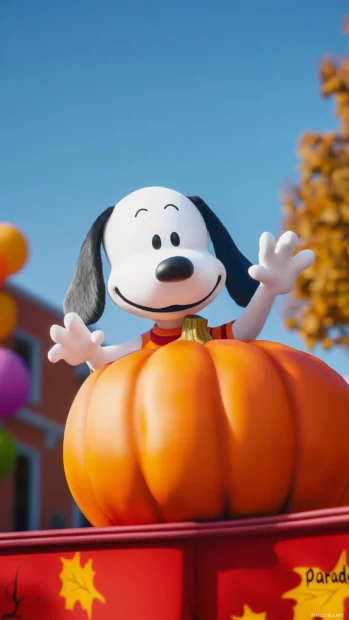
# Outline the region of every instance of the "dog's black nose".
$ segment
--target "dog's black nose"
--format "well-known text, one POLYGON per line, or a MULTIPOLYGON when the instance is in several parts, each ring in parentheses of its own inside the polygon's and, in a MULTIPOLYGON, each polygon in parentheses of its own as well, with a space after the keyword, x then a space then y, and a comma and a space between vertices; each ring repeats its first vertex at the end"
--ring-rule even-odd
POLYGON ((180 281, 188 279, 193 275, 194 271, 194 266, 192 262, 188 259, 184 257, 179 256, 175 256, 164 260, 157 266, 156 271, 156 277, 159 281, 164 282, 173 282, 180 281))

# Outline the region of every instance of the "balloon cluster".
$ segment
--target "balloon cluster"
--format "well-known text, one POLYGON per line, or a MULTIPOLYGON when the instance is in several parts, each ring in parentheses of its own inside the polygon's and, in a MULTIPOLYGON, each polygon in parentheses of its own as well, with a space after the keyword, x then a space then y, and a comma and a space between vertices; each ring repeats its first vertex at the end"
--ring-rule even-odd
MULTIPOLYGON (((18 315, 17 305, 12 297, 2 288, 9 277, 21 270, 27 261, 28 251, 27 242, 19 230, 10 223, 0 223, 0 343, 6 339, 16 326, 18 315)), ((30 390, 30 375, 28 367, 19 355, 10 349, 0 346, 0 421, 13 416, 27 401, 30 390)), ((0 479, 11 472, 14 466, 16 455, 15 442, 11 435, 0 427, 0 479)))

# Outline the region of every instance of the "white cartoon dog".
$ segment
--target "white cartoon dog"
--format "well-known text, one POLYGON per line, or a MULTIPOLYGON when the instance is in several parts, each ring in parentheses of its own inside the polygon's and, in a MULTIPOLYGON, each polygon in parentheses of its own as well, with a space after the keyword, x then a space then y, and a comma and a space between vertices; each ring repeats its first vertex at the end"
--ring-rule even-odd
POLYGON ((155 348, 178 338, 185 315, 197 313, 214 300, 225 285, 232 299, 245 310, 239 318, 218 328, 210 328, 212 337, 252 340, 258 337, 267 319, 274 301, 278 295, 290 293, 300 272, 310 267, 314 260, 313 251, 304 250, 293 256, 299 243, 295 233, 285 232, 277 243, 271 234, 263 233, 260 240, 259 265, 252 265, 239 251, 225 227, 204 201, 197 197, 188 197, 169 189, 153 187, 138 190, 127 196, 116 205, 105 210, 94 222, 83 244, 73 279, 64 301, 64 327, 53 325, 50 332, 52 340, 56 343, 48 353, 49 360, 54 363, 62 359, 72 366, 86 362, 92 371, 144 347, 155 348), (105 303, 105 286, 102 269, 101 248, 103 244, 111 269, 108 284, 108 294, 117 305, 128 312, 154 321, 154 328, 136 339, 123 344, 101 347, 105 335, 100 331, 90 332, 87 326, 96 323, 103 314, 105 303), (215 256, 209 252, 209 236, 213 243, 215 256))

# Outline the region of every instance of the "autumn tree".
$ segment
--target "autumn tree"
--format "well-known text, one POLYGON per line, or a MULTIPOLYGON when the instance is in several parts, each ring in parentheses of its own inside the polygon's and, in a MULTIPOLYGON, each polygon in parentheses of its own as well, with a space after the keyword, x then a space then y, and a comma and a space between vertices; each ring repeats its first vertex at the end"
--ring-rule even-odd
MULTIPOLYGON (((349 57, 339 60, 328 57, 321 63, 320 70, 321 95, 325 98, 332 98, 339 123, 339 131, 322 134, 318 133, 306 133, 301 138, 298 153, 300 161, 300 180, 298 184, 290 186, 285 192, 282 199, 285 216, 284 229, 293 230, 300 238, 303 246, 314 250, 316 259, 312 267, 300 275, 292 297, 286 307, 284 319, 287 328, 298 331, 309 349, 319 342, 327 350, 337 344, 349 348, 349 57)), ((345 32, 349 35, 349 18, 346 22, 345 32)))

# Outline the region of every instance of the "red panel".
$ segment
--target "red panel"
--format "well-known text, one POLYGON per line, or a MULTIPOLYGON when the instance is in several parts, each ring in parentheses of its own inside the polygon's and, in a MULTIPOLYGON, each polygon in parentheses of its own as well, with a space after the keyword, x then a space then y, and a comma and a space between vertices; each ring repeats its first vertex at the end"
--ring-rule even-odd
MULTIPOLYGON (((292 599, 283 599, 282 595, 298 586, 300 579, 294 571, 294 567, 321 567, 324 572, 333 570, 344 549, 349 552, 349 534, 347 535, 320 536, 287 539, 269 536, 245 537, 228 541, 223 546, 221 540, 212 538, 199 543, 197 551, 197 565, 198 619, 203 620, 229 620, 233 614, 238 617, 242 615, 245 604, 257 614, 267 613, 267 620, 293 620, 293 608, 296 602, 292 599)), ((315 601, 313 613, 322 613, 315 601)), ((311 620, 310 616, 304 616, 304 620, 311 620)), ((335 613, 337 609, 333 608, 333 618, 335 613)), ((349 598, 349 582, 347 588, 349 598)))
MULTIPOLYGON (((186 591, 185 582, 190 586, 190 577, 185 580, 185 565, 183 548, 172 549, 159 547, 147 548, 124 547, 117 550, 82 551, 80 557, 82 567, 92 558, 92 566, 95 573, 94 585, 105 601, 93 600, 91 620, 117 619, 138 620, 150 619, 155 620, 182 620, 184 603, 188 603, 189 591, 184 602, 186 591)), ((87 612, 81 609, 79 602, 75 604, 73 611, 65 610, 65 599, 59 595, 62 587, 62 582, 59 576, 63 568, 61 557, 72 559, 75 553, 62 551, 61 553, 45 553, 7 556, 0 557, 0 613, 9 613, 14 610, 13 594, 14 590, 14 580, 17 573, 17 599, 24 598, 17 609, 23 620, 70 620, 88 620, 87 612)), ((76 575, 72 572, 68 579, 76 580, 76 575)), ((82 579, 78 576, 77 581, 81 583, 82 579)))
MULTIPOLYGON (((0 535, 0 620, 119 620, 226 620, 242 617, 246 604, 254 614, 243 616, 247 620, 310 620, 311 614, 295 608, 296 600, 282 596, 300 585, 301 577, 295 572, 295 568, 319 567, 321 571, 331 573, 347 551, 347 567, 349 562, 349 509, 338 509, 300 515, 243 520, 233 522, 197 524, 190 523, 159 526, 74 530, 0 535), (74 590, 76 584, 80 591, 95 588, 91 614, 78 603, 66 610, 66 600, 61 596, 63 564, 61 558, 71 561, 75 556, 78 568, 68 565, 66 583, 74 590), (89 560, 95 574, 88 580, 89 560), (76 573, 81 568, 86 572, 76 573)), ((349 567, 339 593, 333 587, 325 609, 315 603, 311 613, 333 613, 324 617, 349 617, 349 567)))

